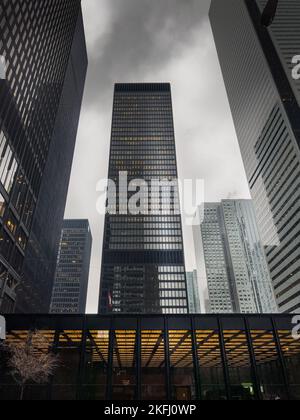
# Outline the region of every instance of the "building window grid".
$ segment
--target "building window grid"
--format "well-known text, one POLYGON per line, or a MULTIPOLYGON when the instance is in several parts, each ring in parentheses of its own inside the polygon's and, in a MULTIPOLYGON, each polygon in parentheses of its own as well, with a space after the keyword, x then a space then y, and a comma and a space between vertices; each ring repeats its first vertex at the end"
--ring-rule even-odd
MULTIPOLYGON (((0 54, 6 58, 7 72, 6 82, 8 89, 3 90, 1 85, 2 98, 0 109, 1 117, 0 136, 1 140, 6 139, 7 146, 1 153, 1 170, 3 166, 0 189, 3 197, 1 217, 7 227, 7 217, 5 209, 11 207, 17 219, 17 227, 12 234, 12 245, 4 255, 17 283, 20 279, 20 275, 31 226, 32 218, 40 186, 43 169, 45 165, 57 108, 60 97, 60 91, 66 66, 67 51, 71 49, 73 31, 76 23, 80 5, 77 0, 71 0, 68 5, 61 11, 61 5, 48 0, 42 3, 36 2, 25 2, 17 1, 11 2, 4 1, 0 8, 0 22, 2 35, 0 42, 0 54), (60 85, 52 86, 53 91, 50 98, 46 91, 38 98, 36 87, 43 82, 60 81, 60 85), (38 24, 45 13, 53 16, 53 20, 44 21, 44 27, 54 26, 57 30, 52 29, 47 40, 39 33, 43 26, 38 24), (49 45, 56 46, 46 58, 42 53, 46 40, 49 45), (13 124, 17 129, 12 142, 8 134, 13 124), (59 30, 63 25, 66 36, 61 39, 59 30), (18 28, 15 22, 22 22, 18 28), (16 115, 18 115, 19 121, 16 125, 16 115), (7 150, 10 154, 7 160, 7 150), (33 71, 29 75, 29 68, 33 71), (52 72, 55 66, 56 72, 52 72)), ((5 236, 5 227, 1 227, 1 236, 5 236)))

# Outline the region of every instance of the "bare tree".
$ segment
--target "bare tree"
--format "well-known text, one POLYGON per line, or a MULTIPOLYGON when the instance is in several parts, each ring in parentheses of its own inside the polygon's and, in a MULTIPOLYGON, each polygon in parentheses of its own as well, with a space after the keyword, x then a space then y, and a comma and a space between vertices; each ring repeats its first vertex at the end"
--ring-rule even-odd
POLYGON ((46 337, 39 331, 35 331, 33 332, 29 332, 25 340, 21 342, 7 344, 6 347, 9 357, 8 365, 11 369, 10 374, 21 389, 20 400, 24 400, 24 394, 25 388, 28 383, 45 384, 49 382, 50 378, 54 373, 59 364, 59 357, 53 353, 50 348, 50 344, 46 337))

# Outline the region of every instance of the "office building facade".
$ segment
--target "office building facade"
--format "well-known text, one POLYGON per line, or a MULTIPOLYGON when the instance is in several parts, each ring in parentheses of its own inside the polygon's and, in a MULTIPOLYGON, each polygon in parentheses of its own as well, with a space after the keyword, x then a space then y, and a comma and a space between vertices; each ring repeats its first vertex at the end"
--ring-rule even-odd
POLYGON ((206 281, 201 286, 204 291, 208 289, 210 308, 211 313, 277 313, 278 309, 264 251, 258 231, 252 200, 225 200, 220 203, 205 203, 204 208, 204 216, 201 224, 194 227, 197 259, 199 265, 206 268, 206 281))
POLYGON ((64 220, 60 243, 54 284, 53 289, 50 311, 53 314, 85 314, 86 308, 88 286, 92 244, 92 236, 90 226, 88 220, 64 220))
POLYGON ((20 312, 48 312, 49 308, 55 269, 55 262, 59 241, 68 186, 86 70, 87 60, 80 0, 61 2, 29 0, 29 1, 2 2, 0 6, 0 23, 1 27, 0 54, 5 60, 5 78, 0 81, 0 124, 1 172, 0 199, 1 203, 0 290, 0 311, 6 313, 16 310, 20 312))
MULTIPOLYGON (((149 84, 119 84, 115 85, 112 128, 111 148, 108 179, 114 181, 117 188, 117 208, 115 214, 108 213, 105 220, 105 226, 99 308, 99 313, 187 313, 188 309, 181 218, 178 209, 179 205, 175 141, 170 84, 149 84), (152 180, 175 182, 169 196, 165 192, 164 187, 151 189, 151 199, 147 191, 142 198, 141 210, 134 213, 127 209, 128 202, 123 196, 131 182, 134 186, 144 184, 150 188, 152 180), (119 177, 125 174, 128 178, 124 186, 119 177)), ((129 201, 135 195, 131 192, 128 197, 129 201)))
POLYGON ((293 60, 300 50, 300 8, 297 0, 279 1, 277 13, 273 24, 268 28, 261 26, 261 14, 267 0, 228 0, 225 8, 223 0, 212 0, 210 18, 234 121, 254 204, 261 236, 267 257, 276 297, 280 312, 300 313, 300 283, 299 279, 300 265, 300 225, 299 221, 300 189, 300 108, 300 81, 294 75, 295 66, 293 60))
MULTIPOLYGON (((203 315, 187 316, 120 316, 69 316, 19 316, 13 315, 7 316, 7 344, 20 345, 27 339, 29 331, 38 330, 45 340, 33 341, 36 352, 54 351, 61 361, 49 384, 27 384, 24 395, 24 400, 68 400, 143 401, 155 401, 234 400, 300 400, 300 342, 290 334, 295 325, 292 316, 280 314, 276 316, 203 315)), ((4 357, 0 357, 0 400, 20 400, 20 387, 14 382, 4 357)))
POLYGON ((186 274, 187 286, 188 295, 189 309, 189 313, 192 314, 199 314, 201 313, 201 309, 199 293, 198 278, 196 269, 192 272, 187 272, 186 274))

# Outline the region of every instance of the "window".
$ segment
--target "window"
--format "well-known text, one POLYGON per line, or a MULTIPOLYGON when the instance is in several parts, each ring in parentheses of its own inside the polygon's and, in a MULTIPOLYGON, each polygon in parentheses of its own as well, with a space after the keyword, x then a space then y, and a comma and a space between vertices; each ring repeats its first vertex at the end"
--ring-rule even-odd
POLYGON ((300 400, 300 341, 294 339, 291 333, 291 321, 287 319, 286 325, 279 325, 284 323, 280 320, 276 323, 281 327, 286 327, 280 329, 278 333, 280 342, 287 371, 288 379, 290 385, 291 399, 294 400, 300 400))
POLYGON ((108 367, 109 337, 109 330, 95 330, 93 331, 88 331, 87 335, 86 348, 84 371, 84 383, 82 389, 82 396, 84 400, 106 400, 106 391, 108 367))
POLYGON ((8 193, 10 192, 13 184, 14 177, 16 173, 18 166, 17 162, 13 156, 13 152, 2 130, 0 133, 0 180, 5 189, 8 193))
POLYGON ((0 193, 0 217, 3 218, 5 211, 6 207, 6 203, 4 198, 0 193))
POLYGON ((124 331, 119 330, 114 332, 113 366, 113 376, 112 381, 113 385, 112 396, 112 400, 120 400, 124 399, 133 401, 136 396, 136 331, 132 330, 133 331, 128 330, 124 331))
POLYGON ((55 374, 53 379, 52 398, 54 400, 72 400, 76 399, 77 388, 75 384, 77 383, 79 372, 80 353, 81 347, 82 331, 65 330, 60 333, 58 346, 56 350, 57 350, 60 360, 60 365, 55 374))
POLYGON ((171 330, 169 333, 170 368, 171 372, 172 399, 179 401, 190 401, 196 399, 196 393, 194 369, 191 331, 182 330, 182 331, 171 330))
POLYGON ((287 397, 280 363, 274 336, 272 325, 270 320, 260 319, 250 319, 249 321, 250 325, 252 342, 257 370, 260 389, 263 400, 273 400, 278 399, 285 400, 287 397))
POLYGON ((142 359, 141 363, 142 369, 142 400, 167 400, 166 389, 166 379, 165 372, 166 374, 165 358, 165 344, 164 335, 162 330, 143 330, 141 334, 141 341, 142 347, 141 351, 142 355, 142 359))
POLYGON ((230 386, 230 392, 232 400, 251 400, 255 398, 254 392, 254 388, 252 380, 252 374, 250 356, 244 322, 239 320, 224 320, 224 329, 223 334, 225 345, 226 356, 229 374, 230 386))
POLYGON ((10 232, 14 235, 16 233, 17 225, 17 221, 16 219, 10 211, 8 218, 6 222, 6 225, 10 232))

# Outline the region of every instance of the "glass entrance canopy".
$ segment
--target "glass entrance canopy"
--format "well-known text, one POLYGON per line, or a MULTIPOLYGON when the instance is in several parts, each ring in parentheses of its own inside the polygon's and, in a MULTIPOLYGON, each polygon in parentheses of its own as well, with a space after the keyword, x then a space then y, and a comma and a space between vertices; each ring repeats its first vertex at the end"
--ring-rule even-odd
MULTIPOLYGON (((267 316, 213 315, 151 316, 62 316, 11 315, 6 317, 7 327, 7 343, 23 343, 31 330, 39 330, 46 340, 34 344, 37 352, 53 351, 59 355, 59 365, 49 384, 42 385, 28 384, 25 391, 25 400, 166 400, 180 401, 203 400, 300 400, 300 343, 293 317, 285 315, 267 316)), ((0 400, 19 400, 20 390, 13 380, 5 357, 1 357, 0 384, 0 400)))

